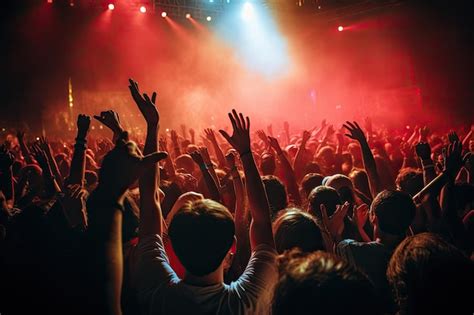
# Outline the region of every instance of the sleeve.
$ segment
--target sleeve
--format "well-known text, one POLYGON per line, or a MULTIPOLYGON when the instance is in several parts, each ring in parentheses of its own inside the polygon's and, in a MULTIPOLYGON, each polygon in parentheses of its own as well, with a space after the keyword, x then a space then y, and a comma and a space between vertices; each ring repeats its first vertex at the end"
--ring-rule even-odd
POLYGON ((271 300, 273 289, 278 279, 277 256, 275 249, 267 245, 259 245, 254 251, 245 270, 238 280, 232 284, 238 295, 245 308, 250 309, 257 310, 259 305, 264 307, 268 307, 271 300))
POLYGON ((138 295, 138 298, 141 304, 149 305, 150 300, 153 295, 153 292, 161 286, 170 284, 171 282, 179 280, 169 263, 163 244, 162 238, 158 235, 145 236, 139 240, 136 252, 136 265, 133 272, 133 277, 136 287, 138 295))
POLYGON ((349 239, 347 239, 342 241, 337 245, 336 250, 336 254, 343 259, 352 265, 355 266, 355 261, 354 257, 353 248, 357 243, 355 240, 349 239))

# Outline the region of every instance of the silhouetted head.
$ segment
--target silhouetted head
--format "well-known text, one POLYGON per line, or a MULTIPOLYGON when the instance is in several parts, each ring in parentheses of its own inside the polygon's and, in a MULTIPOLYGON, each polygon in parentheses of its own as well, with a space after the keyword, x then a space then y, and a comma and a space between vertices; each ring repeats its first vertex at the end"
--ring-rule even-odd
POLYGON ((311 252, 319 250, 324 250, 324 246, 321 231, 314 217, 308 213, 296 208, 290 208, 280 212, 275 220, 273 224, 273 229, 276 249, 278 253, 282 253, 287 250, 297 247, 304 252, 311 252))
POLYGON ((302 196, 303 194, 305 198, 307 198, 312 190, 318 186, 322 186, 322 181, 324 177, 320 174, 316 173, 310 173, 305 175, 301 182, 301 186, 302 196))
POLYGON ((378 310, 376 292, 371 282, 363 274, 335 255, 320 251, 305 254, 295 250, 281 256, 279 278, 274 291, 274 299, 272 307, 272 314, 276 315, 285 314, 324 314, 328 315, 357 314, 364 314, 368 315, 381 314, 378 310))
POLYGON ((218 269, 231 248, 234 241, 234 237, 235 231, 233 217, 226 207, 210 199, 204 199, 186 203, 174 216, 169 227, 168 233, 174 250, 181 263, 190 274, 197 276, 204 276, 218 269))
POLYGON ((281 210, 285 209, 288 205, 288 201, 286 189, 283 183, 275 176, 272 175, 268 176, 263 176, 262 179, 265 189, 269 203, 271 211, 273 217, 281 210))
POLYGON ((318 186, 312 190, 308 198, 309 203, 308 207, 308 211, 313 215, 319 220, 322 218, 321 213, 321 204, 324 204, 326 208, 328 216, 330 216, 336 211, 336 206, 341 204, 341 200, 339 195, 335 189, 330 187, 324 186, 318 186))
POLYGON ((404 168, 399 171, 396 181, 397 189, 398 189, 410 195, 411 196, 415 196, 424 186, 423 175, 421 171, 413 168, 404 168))

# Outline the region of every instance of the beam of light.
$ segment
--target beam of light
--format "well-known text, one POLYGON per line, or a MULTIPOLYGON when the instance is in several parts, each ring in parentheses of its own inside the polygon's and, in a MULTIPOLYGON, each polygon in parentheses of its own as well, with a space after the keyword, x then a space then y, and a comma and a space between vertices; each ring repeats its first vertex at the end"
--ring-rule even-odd
POLYGON ((338 26, 338 31, 341 32, 345 29, 344 28, 343 26, 338 26))
POLYGON ((191 14, 189 13, 187 13, 185 17, 187 18, 185 19, 190 19, 191 18, 191 14))
POLYGON ((238 59, 242 61, 248 68, 269 78, 273 78, 287 73, 290 65, 290 60, 285 39, 280 33, 277 26, 268 9, 262 4, 248 1, 241 6, 235 7, 239 9, 220 18, 217 28, 217 33, 223 40, 227 42, 233 47, 237 54, 238 59))
POLYGON ((164 19, 167 15, 167 13, 166 12, 162 12, 161 15, 164 19))

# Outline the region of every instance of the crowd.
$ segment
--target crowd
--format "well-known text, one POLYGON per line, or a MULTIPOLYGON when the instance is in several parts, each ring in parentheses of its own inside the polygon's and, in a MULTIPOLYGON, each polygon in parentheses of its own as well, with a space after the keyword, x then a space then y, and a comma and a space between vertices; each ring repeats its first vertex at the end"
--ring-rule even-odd
POLYGON ((0 146, 0 314, 287 314, 473 314, 472 284, 474 279, 474 127, 443 133, 425 126, 388 131, 366 119, 363 125, 348 121, 338 128, 323 121, 312 129, 301 131, 285 122, 281 132, 252 130, 250 118, 233 110, 229 114, 229 127, 222 130, 205 129, 201 138, 185 126, 181 132, 160 133, 160 118, 155 95, 141 94, 137 82, 130 80, 130 92, 146 123, 146 139, 136 139, 123 128, 117 112, 104 111, 93 117, 112 131, 112 139, 99 138, 89 133, 91 117, 80 114, 77 119, 77 137, 69 142, 49 141, 44 138, 31 142, 21 130, 0 146))

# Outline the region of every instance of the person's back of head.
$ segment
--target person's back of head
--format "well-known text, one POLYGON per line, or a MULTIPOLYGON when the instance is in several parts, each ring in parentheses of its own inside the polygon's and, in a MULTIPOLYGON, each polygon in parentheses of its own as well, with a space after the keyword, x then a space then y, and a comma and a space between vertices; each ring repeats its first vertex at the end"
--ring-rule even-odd
POLYGON ((322 185, 323 178, 324 178, 321 174, 315 173, 309 173, 304 176, 301 182, 301 186, 302 194, 303 194, 305 198, 307 198, 313 189, 317 187, 322 185))
POLYGON ((319 250, 324 250, 324 246, 321 231, 314 217, 310 214, 296 208, 291 208, 280 212, 273 224, 273 229, 276 249, 278 253, 282 253, 287 250, 297 247, 304 252, 311 252, 319 250))
POLYGON ((330 216, 336 211, 336 206, 341 204, 341 199, 337 191, 333 188, 325 186, 318 186, 312 190, 308 198, 309 203, 308 207, 308 211, 313 215, 319 220, 322 218, 321 213, 321 204, 324 204, 326 208, 328 216, 330 216))
POLYGON ((271 154, 266 153, 262 155, 260 165, 261 170, 263 175, 273 175, 275 172, 276 166, 275 157, 271 154))
POLYGON ((372 220, 378 231, 387 234, 401 238, 403 238, 407 230, 415 217, 416 207, 411 197, 406 193, 400 191, 384 190, 375 197, 371 205, 371 212, 373 213, 372 220))
POLYGON ((474 264, 459 250, 437 235, 429 233, 423 233, 405 239, 398 247, 392 256, 387 271, 387 277, 391 286, 400 309, 400 314, 406 315, 417 314, 472 314, 474 307, 471 290, 474 277, 474 264))
POLYGON ((188 154, 181 154, 180 156, 176 157, 175 161, 176 167, 176 169, 184 169, 186 173, 191 174, 193 174, 195 169, 195 164, 190 155, 188 154))
POLYGON ((270 207, 271 211, 272 217, 275 217, 278 212, 286 208, 288 204, 288 199, 286 189, 283 183, 277 177, 272 175, 264 176, 263 175, 262 179, 265 189, 270 207))
POLYGON ((215 201, 208 199, 204 199, 186 203, 174 216, 169 227, 168 233, 174 250, 181 263, 189 273, 195 276, 205 276, 217 270, 230 250, 234 240, 235 231, 233 217, 226 207, 215 201))
POLYGON ((377 296, 372 283, 363 274, 335 255, 320 251, 305 254, 294 250, 287 253, 280 258, 280 276, 274 291, 274 299, 272 309, 274 315, 287 314, 322 314, 331 315, 362 314, 366 315, 375 314, 380 314, 377 304, 377 296))
POLYGON ((353 184, 350 178, 344 175, 340 174, 336 174, 331 176, 326 180, 325 185, 326 186, 334 188, 338 193, 341 199, 341 203, 348 202, 352 205, 355 201, 353 184))
POLYGON ((321 169, 318 163, 314 162, 310 162, 306 164, 304 168, 304 173, 307 174, 312 173, 316 173, 320 174, 321 173, 321 169))
POLYGON ((423 175, 421 171, 416 169, 407 167, 400 170, 397 176, 396 181, 397 189, 409 194, 409 195, 414 196, 424 187, 423 175))

